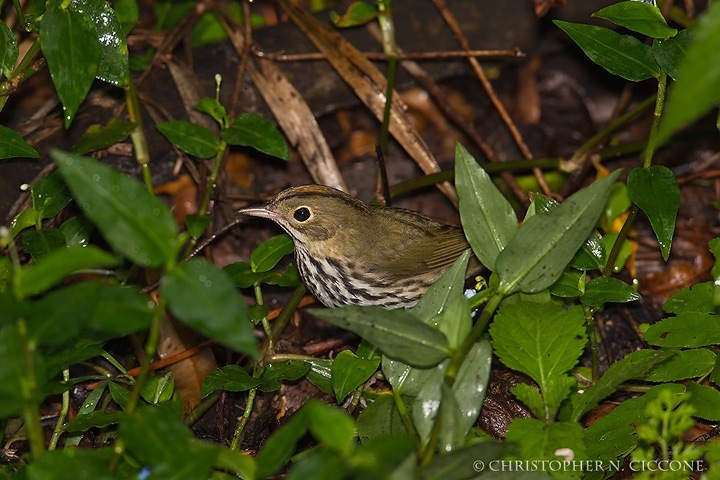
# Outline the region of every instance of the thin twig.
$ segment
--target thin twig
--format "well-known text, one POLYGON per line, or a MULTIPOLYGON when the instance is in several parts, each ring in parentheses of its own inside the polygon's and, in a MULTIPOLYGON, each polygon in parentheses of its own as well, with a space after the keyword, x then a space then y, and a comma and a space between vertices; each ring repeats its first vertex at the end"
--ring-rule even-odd
MULTIPOLYGON (((450 51, 428 52, 408 52, 402 53, 398 52, 397 58, 399 61, 408 60, 437 60, 474 57, 479 58, 492 58, 505 57, 520 58, 524 57, 524 53, 520 49, 516 48, 514 49, 486 50, 450 51)), ((319 52, 290 54, 284 53, 275 53, 259 51, 253 51, 252 54, 260 58, 266 58, 270 60, 282 62, 307 61, 319 61, 326 60, 325 56, 319 52)), ((383 52, 361 52, 361 54, 372 60, 385 61, 389 60, 389 55, 383 52)))

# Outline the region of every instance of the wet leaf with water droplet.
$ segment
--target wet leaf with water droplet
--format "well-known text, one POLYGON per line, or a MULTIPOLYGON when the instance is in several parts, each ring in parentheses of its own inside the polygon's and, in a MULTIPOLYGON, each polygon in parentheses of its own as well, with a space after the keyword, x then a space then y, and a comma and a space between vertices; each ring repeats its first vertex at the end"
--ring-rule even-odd
POLYGON ((51 155, 78 203, 88 218, 96 225, 113 248, 137 264, 144 266, 160 266, 174 261, 177 254, 176 240, 178 233, 178 228, 168 208, 156 197, 148 192, 144 186, 135 180, 93 159, 53 150, 51 155))

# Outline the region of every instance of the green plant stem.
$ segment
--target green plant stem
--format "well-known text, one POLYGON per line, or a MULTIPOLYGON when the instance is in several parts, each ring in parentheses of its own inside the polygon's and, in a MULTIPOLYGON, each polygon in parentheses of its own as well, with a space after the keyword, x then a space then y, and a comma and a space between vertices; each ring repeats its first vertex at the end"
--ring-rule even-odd
MULTIPOLYGON (((65 420, 69 411, 70 395, 69 388, 62 393, 62 407, 55 426, 48 449, 53 451, 56 447, 59 439, 63 432, 65 420)), ((69 369, 63 369, 63 380, 67 383, 70 379, 69 369)))
POLYGON ((244 429, 248 421, 253 408, 255 398, 257 390, 257 388, 253 388, 249 390, 245 409, 236 429, 230 446, 231 450, 238 450, 244 429))
MULTIPOLYGON (((485 331, 489 322, 505 295, 496 292, 488 301, 479 318, 461 346, 452 357, 444 376, 444 381, 447 386, 452 388, 460 368, 469 353, 485 331)), ((436 445, 441 429, 441 415, 438 413, 432 427, 430 441, 424 446, 420 456, 422 465, 427 465, 432 459, 436 449, 436 445)))
POLYGON ((645 152, 643 167, 648 169, 652 164, 652 159, 655 149, 657 133, 664 105, 667 80, 667 75, 664 70, 662 70, 658 79, 658 87, 652 124, 645 152))
POLYGON ((143 122, 140 110, 140 105, 135 85, 131 77, 128 85, 125 89, 125 94, 129 120, 136 125, 134 130, 130 134, 134 149, 137 162, 141 165, 141 168, 144 182, 149 192, 153 194, 153 187, 150 169, 149 165, 150 161, 147 139, 144 133, 144 129, 143 122))
POLYGON ((579 163, 589 152, 604 140, 612 133, 619 128, 623 126, 633 118, 652 105, 656 96, 651 96, 635 106, 613 120, 586 141, 583 144, 572 156, 567 163, 575 164, 579 163))
POLYGON ((19 75, 22 72, 30 65, 35 56, 40 50, 41 46, 39 37, 36 37, 32 44, 25 54, 21 61, 11 73, 9 78, 13 79, 19 75))
POLYGON ((586 327, 589 337, 590 342, 592 383, 595 384, 599 377, 599 357, 597 333, 594 322, 594 317, 596 309, 592 307, 583 306, 583 310, 586 327))
POLYGON ((186 425, 192 425, 200 419, 220 398, 223 391, 217 390, 205 397, 201 401, 183 420, 186 425))
POLYGON ((308 355, 294 354, 285 353, 279 354, 275 354, 267 355, 264 359, 265 363, 269 363, 286 361, 291 360, 306 361, 310 362, 311 361, 317 360, 317 358, 308 355))
POLYGON ((400 416, 402 422, 406 430, 411 437, 415 445, 420 445, 421 441, 411 417, 406 406, 399 393, 394 388, 392 392, 394 402, 400 416))
MULTIPOLYGON (((293 313, 297 310, 300 302, 308 290, 306 288, 301 282, 295 289, 280 313, 273 323, 270 338, 275 342, 279 337, 292 317, 293 313)), ((264 353, 268 351, 268 344, 269 340, 267 337, 261 347, 261 357, 264 357, 264 353)))
POLYGON ((41 424, 38 397, 38 388, 35 367, 35 354, 36 346, 35 342, 30 339, 25 318, 20 318, 17 325, 25 369, 25 377, 21 380, 23 389, 24 402, 23 403, 23 415, 30 445, 30 451, 34 458, 38 458, 45 450, 44 438, 41 424))
POLYGON ((213 191, 219 174, 222 163, 222 159, 225 153, 227 147, 227 143, 221 139, 214 161, 213 167, 209 178, 206 187, 198 212, 199 216, 204 216, 208 214, 208 210, 211 197, 213 191))
MULTIPOLYGON (((145 356, 142 360, 139 372, 137 376, 125 407, 125 413, 129 416, 134 414, 137 408, 140 397, 140 393, 146 382, 149 372, 152 360, 157 350, 160 334, 162 322, 165 315, 165 307, 166 303, 164 299, 160 298, 154 314, 152 318, 147 340, 145 346, 145 356)), ((126 447, 122 438, 118 437, 113 448, 113 454, 110 461, 110 471, 114 473, 118 466, 126 447)))
MULTIPOLYGON (((13 0, 13 4, 17 13, 20 24, 22 28, 25 28, 26 21, 20 0, 13 0)), ((0 7, 2 6, 1 4, 0 7)))
MULTIPOLYGON (((268 354, 274 354, 274 349, 275 339, 273 338, 272 331, 271 327, 268 321, 267 316, 263 316, 261 323, 264 331, 266 335, 266 350, 268 354)), ((260 284, 257 281, 253 286, 255 296, 256 304, 260 306, 264 305, 260 284)))

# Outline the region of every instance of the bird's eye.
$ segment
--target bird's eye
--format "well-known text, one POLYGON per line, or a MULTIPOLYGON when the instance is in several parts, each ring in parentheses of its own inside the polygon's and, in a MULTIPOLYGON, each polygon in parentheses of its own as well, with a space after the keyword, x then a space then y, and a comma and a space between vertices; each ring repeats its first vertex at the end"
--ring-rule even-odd
POLYGON ((304 222, 310 218, 311 214, 310 210, 306 207, 298 207, 294 212, 293 217, 299 222, 304 222))

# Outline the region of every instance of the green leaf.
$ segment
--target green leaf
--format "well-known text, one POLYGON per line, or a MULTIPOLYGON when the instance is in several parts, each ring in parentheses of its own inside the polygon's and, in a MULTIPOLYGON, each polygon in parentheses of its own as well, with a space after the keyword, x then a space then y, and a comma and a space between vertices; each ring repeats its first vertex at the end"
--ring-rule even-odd
POLYGON ((576 422, 604 398, 613 393, 620 384, 632 379, 643 379, 655 366, 671 357, 674 353, 673 351, 653 350, 640 350, 627 355, 622 359, 613 363, 597 382, 596 384, 583 392, 573 394, 569 402, 565 404, 560 414, 560 419, 576 422))
POLYGON ((85 246, 89 245, 90 237, 94 229, 94 225, 83 215, 77 215, 64 222, 59 228, 65 238, 66 244, 69 248, 77 245, 81 246, 85 246))
POLYGON ((253 272, 249 264, 241 261, 236 263, 227 265, 223 268, 230 276, 236 287, 245 288, 252 286, 256 283, 263 283, 281 286, 297 286, 300 281, 299 274, 295 265, 289 265, 286 271, 274 269, 264 272, 253 272))
POLYGON ((297 463, 293 464, 285 478, 288 480, 304 480, 310 478, 317 480, 343 480, 347 467, 343 458, 335 452, 330 451, 323 449, 319 449, 305 454, 297 463))
POLYGON ((586 275, 584 271, 572 270, 567 270, 561 273, 561 276, 554 284, 549 287, 550 293, 561 298, 576 298, 582 296, 585 290, 586 283, 586 275))
POLYGON ((116 16, 121 25, 123 33, 126 37, 137 23, 139 18, 139 9, 136 0, 115 0, 112 5, 112 6, 115 11, 116 16))
POLYGON ((677 81, 679 77, 679 69, 680 65, 687 55, 690 46, 693 40, 692 30, 686 29, 681 31, 674 37, 654 42, 652 46, 653 55, 658 64, 672 79, 677 81))
POLYGON ((0 22, 0 76, 3 75, 7 78, 9 78, 15 66, 18 57, 19 51, 15 36, 5 22, 0 22))
MULTIPOLYGON (((93 413, 100 403, 101 398, 106 393, 108 381, 103 381, 94 389, 89 392, 77 413, 77 416, 69 421, 65 426, 65 431, 70 431, 70 425, 76 421, 81 422, 86 415, 93 413)), ((68 435, 65 442, 65 448, 76 447, 79 445, 83 437, 83 433, 87 428, 79 430, 78 434, 72 435, 68 435)))
POLYGON ((475 423, 482 407, 490 375, 492 359, 492 349, 489 341, 483 339, 474 345, 459 369, 458 374, 452 388, 458 409, 463 419, 459 425, 463 438, 475 423))
POLYGON ((141 391, 141 395, 144 400, 150 404, 156 405, 171 400, 175 389, 173 372, 168 372, 163 375, 148 378, 141 391))
MULTIPOLYGON (((506 444, 498 442, 481 442, 456 449, 449 453, 435 455, 428 465, 417 469, 413 478, 421 480, 462 480, 480 478, 477 468, 482 465, 487 469, 492 461, 503 457, 506 452, 506 444)), ((533 480, 532 473, 524 472, 522 478, 533 480)))
POLYGON ((363 444, 371 441, 398 435, 405 433, 406 431, 401 418, 391 394, 381 394, 360 413, 357 420, 358 437, 363 444))
POLYGON ((653 165, 648 168, 635 168, 628 175, 627 183, 630 196, 634 203, 646 213, 659 242, 664 260, 668 261, 675 226, 675 222, 680 202, 680 190, 676 178, 670 169, 661 165, 653 165))
POLYGON ((609 72, 630 81, 638 82, 653 77, 657 77, 660 73, 660 69, 653 57, 651 47, 644 44, 634 37, 627 35, 622 35, 608 28, 592 25, 579 24, 556 20, 552 21, 572 38, 591 60, 604 68, 609 72))
POLYGON ((544 418, 544 404, 543 399, 539 391, 531 385, 524 383, 518 383, 510 389, 511 393, 516 396, 518 400, 519 400, 529 408, 533 415, 539 418, 544 418))
POLYGON ((592 14, 591 16, 608 20, 618 25, 653 38, 662 39, 675 36, 678 33, 676 29, 668 27, 667 23, 659 9, 655 6, 644 2, 628 1, 624 1, 606 7, 592 14))
POLYGON ((382 370, 386 378, 393 388, 394 392, 401 395, 414 396, 418 396, 421 389, 433 372, 433 369, 420 369, 414 368, 402 362, 393 360, 385 354, 382 359, 382 370))
POLYGON ((39 213, 41 218, 45 219, 54 217, 73 200, 68 188, 58 172, 55 172, 50 175, 41 179, 32 190, 32 198, 33 206, 39 213))
POLYGON ((645 340, 652 345, 667 347, 686 348, 720 344, 720 316, 703 313, 683 313, 673 317, 667 318, 652 325, 645 333, 645 340))
POLYGON ((220 126, 223 126, 230 122, 225 107, 217 100, 214 98, 206 97, 201 99, 195 107, 196 110, 208 114, 212 118, 217 121, 220 126))
POLYGON ((362 359, 349 350, 344 350, 336 356, 333 362, 331 371, 332 373, 331 384, 337 403, 341 404, 350 392, 362 385, 376 372, 380 362, 380 358, 376 357, 372 359, 362 359))
POLYGON ((643 297, 633 287, 622 281, 616 278, 598 277, 591 280, 586 286, 584 295, 581 297, 581 301, 584 305, 593 306, 601 306, 607 303, 625 303, 641 299, 643 297))
POLYGON ((125 387, 118 384, 114 382, 110 382, 108 385, 109 391, 113 399, 124 412, 128 403, 130 394, 129 390, 125 387))
POLYGON ((694 39, 688 49, 685 59, 681 62, 677 72, 677 82, 670 86, 666 105, 661 120, 657 135, 658 146, 668 138, 671 133, 698 118, 720 102, 720 91, 717 87, 720 82, 720 51, 717 47, 720 43, 720 3, 711 4, 698 21, 698 25, 694 30, 694 39))
POLYGON ((275 362, 265 365, 254 375, 260 378, 261 382, 259 389, 264 392, 276 391, 281 388, 280 380, 285 380, 294 381, 299 379, 306 375, 310 369, 310 365, 304 361, 291 360, 275 362))
POLYGON ((92 428, 103 428, 120 423, 125 417, 125 413, 122 411, 112 411, 108 412, 102 411, 96 411, 85 414, 76 416, 65 425, 64 430, 71 433, 84 432, 92 428))
POLYGON ((363 1, 356 1, 349 5, 346 11, 342 16, 333 11, 330 12, 330 17, 333 23, 337 27, 344 28, 364 25, 375 19, 378 15, 378 11, 376 6, 367 3, 363 1))
POLYGON ((315 359, 311 360, 305 360, 303 361, 311 367, 306 374, 308 381, 318 388, 327 393, 332 394, 331 379, 332 373, 331 375, 332 360, 326 359, 315 359))
POLYGON ((256 473, 256 462, 252 455, 227 448, 220 448, 216 459, 215 468, 221 470, 235 473, 239 478, 251 480, 257 478, 256 473))
POLYGON ((337 326, 347 329, 361 336, 377 346, 390 357, 416 367, 432 367, 448 357, 449 351, 448 343, 444 334, 432 327, 418 320, 410 313, 404 310, 386 310, 381 307, 359 307, 352 305, 333 309, 308 309, 309 313, 337 326))
POLYGON ((209 158, 216 155, 220 145, 219 140, 213 132, 202 126, 185 121, 173 121, 156 124, 156 128, 174 145, 180 149, 194 156, 201 158, 209 158))
POLYGON ((36 209, 32 208, 27 208, 21 212, 12 220, 11 225, 11 235, 13 238, 17 236, 18 233, 29 227, 35 226, 39 223, 40 217, 39 213, 36 209))
POLYGON ((257 114, 245 113, 237 116, 235 120, 231 126, 222 130, 222 137, 228 144, 232 145, 249 146, 263 153, 285 160, 290 160, 289 150, 286 141, 275 125, 257 114))
POLYGON ((125 35, 112 7, 106 1, 86 0, 73 0, 70 4, 68 10, 82 14, 93 23, 95 31, 95 43, 99 46, 100 54, 96 77, 117 87, 124 87, 128 85, 129 81, 128 50, 125 35))
POLYGON ((464 295, 464 283, 470 252, 466 251, 454 263, 427 291, 410 311, 418 319, 426 323, 431 323, 437 317, 444 314, 450 300, 464 295))
MULTIPOLYGON (((4 126, 0 125, 0 159, 13 158, 39 158, 39 153, 33 148, 18 134, 14 131, 4 126)), ((0 52, 2 52, 2 48, 0 48, 0 52)))
POLYGON ((36 262, 49 254, 49 253, 66 247, 65 235, 57 229, 49 229, 47 230, 30 230, 23 235, 22 243, 23 251, 31 255, 36 262))
POLYGON ((229 365, 217 370, 216 370, 206 377, 202 386, 202 398, 217 390, 223 390, 233 392, 237 392, 246 391, 256 387, 261 384, 261 380, 253 377, 241 367, 237 365, 229 365))
POLYGON ((51 480, 59 478, 72 478, 78 480, 112 480, 118 478, 115 474, 111 473, 108 466, 112 455, 112 447, 91 449, 69 449, 49 451, 41 455, 27 467, 27 477, 36 480, 51 480))
POLYGON ((88 218, 98 227, 112 247, 137 264, 144 266, 160 266, 174 261, 177 252, 176 239, 178 232, 177 226, 170 212, 160 199, 149 193, 145 187, 133 179, 111 168, 91 159, 53 150, 51 155, 72 192, 78 204, 88 218))
MULTIPOLYGON (((5 325, 0 330, 0 417, 5 418, 20 415, 25 402, 23 384, 26 380, 26 366, 23 355, 20 336, 16 325, 5 325)), ((35 354, 34 359, 39 357, 35 354)))
POLYGON ((508 245, 498 256, 496 266, 500 279, 499 291, 508 294, 519 290, 526 293, 534 293, 549 287, 559 278, 566 266, 586 240, 604 208, 611 187, 620 172, 618 170, 590 186, 575 193, 567 199, 557 208, 545 215, 536 215, 525 221, 508 245))
POLYGON ((467 431, 463 417, 452 389, 444 382, 440 382, 440 388, 442 396, 439 406, 439 410, 440 420, 442 427, 439 434, 438 443, 438 448, 444 452, 450 452, 464 444, 465 438, 467 431))
MULTIPOLYGON (((628 240, 624 238, 614 266, 613 267, 613 272, 617 273, 621 271, 632 254, 632 250, 628 240)), ((608 232, 603 237, 604 248, 606 256, 609 256, 619 235, 617 232, 608 232)))
POLYGON ((228 347, 256 357, 258 350, 249 319, 246 307, 227 274, 215 266, 201 259, 192 259, 166 272, 160 282, 161 295, 166 298, 170 309, 180 320, 209 337, 228 347))
POLYGON ((69 127, 80 105, 86 96, 97 74, 101 55, 101 49, 95 27, 89 16, 57 6, 53 6, 44 13, 40 26, 40 40, 44 56, 47 62, 54 85, 63 105, 65 128, 69 127))
POLYGON ((455 153, 456 175, 455 179, 460 203, 459 207, 462 224, 469 243, 480 262, 492 271, 496 270, 495 265, 498 255, 508 244, 518 230, 517 218, 510 204, 498 190, 490 177, 460 143, 456 143, 455 153))
POLYGON ((713 297, 714 291, 713 286, 713 282, 703 282, 677 292, 668 299, 663 306, 664 312, 677 314, 686 313, 714 313, 717 309, 713 302, 713 297))
POLYGON ((308 420, 306 411, 307 403, 281 428, 272 434, 257 456, 257 478, 265 478, 270 476, 277 472, 284 467, 296 449, 297 443, 306 433, 308 429, 308 420))
POLYGON ((355 426, 353 418, 348 415, 344 410, 330 406, 317 400, 312 399, 305 404, 304 409, 308 417, 310 430, 313 435, 323 446, 342 454, 348 454, 354 446, 355 440, 355 426))
POLYGON ((280 260, 285 256, 291 254, 294 250, 294 245, 291 237, 286 234, 281 234, 270 238, 261 243, 252 253, 250 257, 250 265, 253 272, 266 272, 275 267, 280 260))
POLYGON ((709 386, 700 385, 695 382, 688 382, 686 389, 691 395, 689 402, 694 408, 693 416, 705 419, 711 421, 720 421, 720 391, 709 386))
POLYGON ((676 350, 673 356, 658 365, 645 376, 647 381, 656 382, 668 382, 693 378, 697 378, 709 374, 715 366, 716 362, 716 354, 712 351, 708 349, 693 349, 689 350, 676 350))
POLYGON ((536 419, 526 418, 515 418, 508 428, 507 439, 517 445, 520 450, 520 458, 529 459, 562 461, 562 458, 555 453, 560 448, 572 448, 575 459, 585 459, 585 447, 582 426, 576 423, 564 422, 546 423, 536 419))
POLYGON ((212 219, 211 215, 206 215, 188 214, 185 221, 188 233, 190 234, 193 239, 198 239, 202 236, 209 225, 212 219))
POLYGON ((131 122, 127 122, 114 118, 105 126, 96 124, 89 126, 85 132, 77 142, 73 145, 72 152, 79 155, 94 151, 105 149, 123 140, 136 128, 136 124, 131 122))
POLYGON ((112 266, 118 263, 117 258, 93 246, 86 247, 74 247, 53 251, 34 264, 27 266, 16 272, 14 279, 15 294, 22 296, 29 296, 41 293, 60 282, 65 277, 81 269, 102 266, 112 266))
POLYGON ((127 417, 120 425, 119 434, 124 440, 128 450, 140 464, 152 466, 152 476, 158 478, 183 480, 207 480, 211 468, 218 454, 219 446, 196 440, 191 431, 182 421, 179 415, 172 408, 156 407, 139 408, 133 415, 127 417))
POLYGON ((496 354, 505 365, 528 375, 540 386, 545 405, 544 418, 548 421, 553 419, 562 400, 569 394, 569 384, 566 373, 576 365, 586 342, 586 334, 582 310, 579 306, 567 310, 555 304, 537 304, 521 301, 516 303, 503 305, 490 328, 490 333, 496 354))

